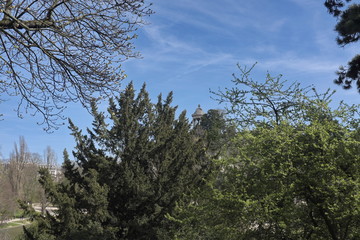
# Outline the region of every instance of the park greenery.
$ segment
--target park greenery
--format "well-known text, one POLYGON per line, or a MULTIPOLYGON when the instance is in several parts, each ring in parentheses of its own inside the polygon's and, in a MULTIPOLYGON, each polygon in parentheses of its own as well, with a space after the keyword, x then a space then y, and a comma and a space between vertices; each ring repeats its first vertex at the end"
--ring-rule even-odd
POLYGON ((49 146, 44 150, 43 154, 33 153, 29 151, 24 137, 20 137, 19 142, 14 144, 14 148, 11 153, 8 159, 1 159, 0 164, 0 239, 5 240, 11 240, 15 238, 13 236, 21 234, 22 230, 21 225, 29 223, 21 218, 28 218, 27 214, 20 208, 19 201, 28 204, 37 203, 40 210, 44 213, 48 203, 45 193, 38 180, 38 172, 40 168, 56 167, 56 154, 49 146), (10 222, 7 220, 13 220, 10 222))
POLYGON ((47 172, 41 172, 40 180, 51 203, 59 208, 56 215, 35 216, 35 225, 25 229, 25 239, 167 239, 167 230, 172 225, 170 220, 166 218, 166 214, 173 214, 178 201, 198 187, 202 185, 212 166, 206 155, 201 141, 196 141, 191 133, 189 124, 183 111, 176 119, 175 114, 176 107, 171 106, 172 96, 171 92, 164 100, 160 95, 156 104, 152 104, 144 86, 136 96, 132 84, 129 84, 124 92, 118 98, 110 100, 107 117, 93 105, 92 112, 94 119, 92 129, 87 129, 87 134, 83 134, 70 120, 70 125, 77 144, 74 154, 76 161, 72 163, 65 151, 64 156, 64 172, 65 180, 59 184, 55 184, 47 172))
POLYGON ((228 109, 233 120, 237 122, 238 130, 223 157, 213 160, 218 167, 202 190, 192 193, 189 197, 195 200, 189 204, 185 202, 179 203, 176 215, 169 215, 170 219, 179 224, 174 233, 177 239, 355 239, 360 237, 358 226, 360 221, 359 210, 359 165, 359 129, 358 106, 350 106, 342 102, 335 108, 331 107, 331 91, 320 94, 311 88, 300 88, 299 84, 288 84, 279 77, 272 78, 269 74, 264 82, 258 82, 251 79, 249 69, 241 68, 241 77, 233 79, 234 87, 220 91, 216 95, 217 99, 228 103, 228 109))
POLYGON ((164 100, 160 94, 156 103, 151 102, 145 86, 137 93, 130 83, 119 97, 111 99, 106 113, 99 111, 96 102, 92 104, 93 125, 84 132, 70 121, 70 126, 77 145, 73 155, 74 161, 65 150, 63 168, 64 180, 56 182, 45 168, 40 171, 39 181, 44 189, 47 201, 58 209, 53 212, 37 213, 27 204, 20 205, 33 222, 24 228, 24 233, 19 239, 225 239, 324 239, 342 240, 359 239, 360 209, 360 147, 358 106, 332 103, 333 91, 320 93, 311 87, 302 88, 300 84, 284 81, 281 76, 273 77, 268 73, 263 81, 257 81, 251 78, 252 67, 248 68, 239 66, 240 76, 234 75, 232 87, 213 91, 213 98, 226 104, 226 110, 208 110, 198 125, 193 125, 187 120, 185 111, 176 115, 176 107, 171 106, 172 92, 164 100))
MULTIPOLYGON (((134 56, 130 40, 137 36, 131 34, 142 21, 143 17, 153 13, 143 1, 81 1, 20 1, 6 0, 3 5, 2 17, 0 21, 2 61, 0 65, 5 80, 0 80, 0 93, 21 96, 26 107, 43 115, 47 128, 56 127, 64 104, 77 98, 90 110, 94 122, 84 131, 69 119, 69 125, 76 144, 73 154, 63 151, 62 178, 54 178, 43 164, 52 165, 56 158, 49 146, 43 157, 28 150, 24 137, 20 138, 8 160, 0 163, 0 224, 7 218, 24 216, 32 223, 24 227, 18 240, 60 240, 175 239, 179 240, 196 239, 255 240, 259 239, 344 240, 360 239, 360 129, 359 106, 333 102, 332 90, 320 92, 313 87, 283 80, 282 76, 266 75, 264 80, 254 80, 250 75, 255 66, 248 67, 238 66, 239 73, 233 75, 231 87, 211 91, 212 99, 226 106, 224 110, 210 109, 197 124, 188 120, 186 112, 176 113, 177 107, 172 106, 172 92, 164 98, 160 94, 155 102, 151 101, 145 85, 137 92, 131 82, 121 93, 116 86, 124 76, 122 71, 113 71, 113 63, 134 56), (110 96, 107 112, 100 111, 97 100, 91 97, 97 92, 110 96), (33 202, 41 203, 42 211, 38 212, 31 206, 33 202), (7 87, 15 83, 21 83, 15 92, 7 87), (14 58, 7 49, 16 45, 14 58), (78 28, 82 24, 90 24, 89 28, 78 28), (110 57, 115 48, 117 58, 110 57)), ((359 40, 359 31, 356 23, 360 5, 354 4, 343 10, 351 0, 326 0, 325 5, 331 14, 340 18, 335 30, 339 33, 338 44, 345 45, 359 40)), ((359 85, 359 57, 355 56, 348 66, 339 68, 337 83, 349 88, 354 80, 359 85)))
POLYGON ((22 217, 23 213, 19 207, 18 200, 28 203, 39 203, 45 205, 47 201, 46 200, 45 194, 41 186, 38 181, 38 172, 41 167, 54 166, 56 165, 56 156, 54 151, 49 147, 45 148, 43 155, 30 152, 24 137, 20 137, 19 142, 14 144, 14 148, 10 155, 9 159, 0 161, 0 224, 5 220, 15 217, 22 217))

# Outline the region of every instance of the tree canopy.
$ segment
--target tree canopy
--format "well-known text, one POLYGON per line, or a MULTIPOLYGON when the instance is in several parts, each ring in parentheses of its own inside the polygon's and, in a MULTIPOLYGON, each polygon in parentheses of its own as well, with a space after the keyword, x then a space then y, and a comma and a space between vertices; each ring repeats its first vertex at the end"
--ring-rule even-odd
POLYGON ((194 139, 184 111, 176 120, 175 115, 176 107, 171 107, 172 93, 164 101, 160 95, 157 103, 152 105, 144 86, 136 97, 131 83, 118 99, 110 100, 107 117, 93 105, 92 112, 94 117, 93 126, 86 135, 71 122, 71 126, 77 145, 74 155, 76 162, 71 162, 66 151, 64 157, 64 171, 65 181, 56 185, 51 179, 48 173, 43 172, 40 180, 52 203, 59 208, 55 215, 37 216, 33 226, 25 230, 27 239, 151 239, 174 239, 166 232, 170 224, 165 215, 173 213, 177 202, 200 185, 205 177, 211 164, 206 158, 202 145, 194 139))
POLYGON ((58 121, 67 102, 80 101, 84 107, 89 107, 91 99, 95 93, 102 96, 108 96, 119 90, 119 83, 126 76, 120 68, 121 62, 129 58, 136 57, 137 53, 133 51, 132 40, 137 37, 134 32, 143 22, 143 17, 152 13, 148 5, 142 0, 111 1, 105 0, 96 1, 90 0, 77 1, 63 0, 5 0, 0 2, 0 95, 20 96, 20 102, 18 108, 18 115, 21 116, 25 113, 38 114, 42 115, 46 128, 56 127, 59 123, 58 121))
POLYGON ((235 94, 240 94, 239 101, 233 101, 229 106, 234 118, 239 119, 239 129, 231 144, 231 153, 216 161, 220 171, 214 173, 213 177, 201 191, 192 193, 193 202, 180 204, 172 220, 180 224, 176 234, 179 239, 274 239, 343 240, 358 239, 360 235, 359 227, 360 221, 360 198, 359 194, 360 184, 359 152, 360 146, 359 129, 359 114, 357 105, 352 106, 342 103, 336 108, 330 107, 332 92, 318 94, 315 90, 301 91, 306 88, 295 87, 300 91, 294 91, 293 85, 278 81, 268 75, 265 81, 246 80, 251 72, 246 71, 234 81, 235 86, 222 91, 218 94, 224 100, 228 97, 235 100, 235 94), (248 114, 250 121, 244 127, 241 120, 248 114), (291 106, 285 109, 280 106, 291 106), (281 110, 275 115, 277 109, 281 110), (245 81, 239 82, 239 78, 245 81))
MULTIPOLYGON (((352 0, 326 0, 324 3, 330 14, 338 18, 338 22, 336 25, 335 30, 338 34, 337 41, 338 45, 343 46, 353 43, 358 41, 360 36, 360 4, 346 4, 352 2, 352 0)), ((340 66, 337 72, 338 77, 334 82, 342 86, 346 89, 350 89, 354 81, 357 88, 360 92, 360 55, 355 55, 352 60, 348 62, 347 66, 340 66)))
POLYGON ((235 126, 232 122, 227 120, 225 115, 224 110, 215 109, 211 109, 206 112, 202 117, 199 126, 195 127, 201 128, 201 132, 200 136, 206 144, 206 151, 208 155, 214 156, 219 156, 225 152, 228 151, 227 147, 227 143, 235 136, 236 130, 235 126))

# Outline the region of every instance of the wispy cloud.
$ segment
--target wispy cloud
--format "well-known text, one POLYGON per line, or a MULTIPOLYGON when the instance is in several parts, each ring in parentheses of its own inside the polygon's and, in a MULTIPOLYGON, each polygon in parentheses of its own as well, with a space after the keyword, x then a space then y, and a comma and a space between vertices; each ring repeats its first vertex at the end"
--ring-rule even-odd
MULTIPOLYGON (((300 6, 306 8, 304 9, 308 9, 310 8, 314 9, 315 8, 316 10, 319 5, 323 6, 323 2, 319 1, 309 0, 289 0, 294 3, 295 3, 300 6)), ((323 10, 326 11, 325 6, 323 10)))
POLYGON ((187 42, 185 42, 168 33, 163 33, 162 31, 162 27, 159 25, 152 25, 145 29, 145 32, 149 40, 151 40, 154 44, 154 48, 161 51, 161 53, 173 52, 181 53, 188 52, 195 53, 199 51, 201 51, 201 49, 195 46, 194 46, 187 42))
POLYGON ((185 71, 180 74, 179 74, 175 77, 178 78, 185 76, 194 72, 200 71, 202 69, 211 66, 219 67, 219 65, 225 65, 229 66, 233 65, 236 61, 236 59, 230 54, 217 53, 213 54, 207 54, 202 57, 204 58, 194 60, 191 63, 185 71))
POLYGON ((160 6, 158 11, 162 12, 162 17, 166 17, 169 22, 188 24, 194 27, 216 33, 226 34, 234 37, 243 29, 254 29, 265 32, 272 32, 279 31, 287 20, 283 17, 275 15, 263 8, 260 3, 249 1, 241 2, 241 5, 238 0, 209 1, 205 0, 200 0, 196 1, 190 0, 184 0, 182 1, 176 1, 166 2, 167 6, 166 8, 160 6), (252 11, 257 8, 256 12, 252 11))
POLYGON ((300 58, 296 56, 285 55, 277 58, 266 59, 265 61, 261 61, 261 66, 268 69, 286 69, 291 70, 296 72, 317 73, 325 73, 334 72, 338 68, 339 64, 337 61, 328 60, 314 57, 305 58, 303 57, 300 58))
POLYGON ((133 61, 134 64, 137 64, 137 68, 141 68, 145 71, 150 70, 162 70, 167 65, 172 65, 173 77, 178 78, 200 70, 206 67, 213 65, 235 64, 236 62, 235 57, 230 53, 208 49, 194 41, 178 37, 172 32, 168 30, 167 26, 153 24, 147 27, 144 31, 149 46, 142 50, 143 58, 140 65, 138 61, 133 61))

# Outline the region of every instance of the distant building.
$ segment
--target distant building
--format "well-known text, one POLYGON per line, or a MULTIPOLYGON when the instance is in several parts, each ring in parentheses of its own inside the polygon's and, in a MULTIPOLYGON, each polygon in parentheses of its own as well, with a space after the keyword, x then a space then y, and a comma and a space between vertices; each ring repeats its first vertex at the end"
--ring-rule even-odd
POLYGON ((200 125, 202 117, 206 114, 205 113, 200 106, 200 105, 199 103, 198 107, 192 115, 193 120, 192 121, 192 125, 194 129, 196 126, 200 125))
POLYGON ((200 106, 200 104, 199 104, 195 111, 192 115, 192 125, 191 123, 192 129, 193 129, 196 136, 199 137, 204 135, 204 131, 201 125, 202 118, 205 114, 205 113, 200 106))
POLYGON ((48 169, 48 170, 50 174, 53 178, 55 181, 59 181, 61 179, 63 172, 62 173, 62 168, 55 165, 42 164, 38 164, 39 168, 43 168, 48 169))

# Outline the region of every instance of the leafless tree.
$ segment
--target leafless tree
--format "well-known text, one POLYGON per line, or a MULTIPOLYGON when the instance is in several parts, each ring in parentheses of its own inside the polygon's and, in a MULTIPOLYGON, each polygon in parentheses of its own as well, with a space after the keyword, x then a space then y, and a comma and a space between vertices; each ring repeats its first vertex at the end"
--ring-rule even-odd
POLYGON ((56 156, 56 154, 54 150, 49 146, 48 145, 44 152, 44 162, 47 166, 48 168, 52 166, 55 166, 57 161, 56 156))
POLYGON ((0 50, 0 95, 19 96, 21 99, 17 111, 20 118, 23 113, 42 114, 46 130, 57 128, 64 117, 62 112, 67 102, 80 101, 85 107, 89 107, 89 103, 94 94, 98 96, 108 96, 119 90, 119 84, 126 74, 120 69, 121 62, 138 55, 133 49, 132 40, 137 37, 134 32, 143 22, 143 17, 152 14, 150 5, 141 0, 0 0, 0 50))
POLYGON ((42 190, 40 183, 38 182, 38 178, 39 164, 43 163, 41 155, 37 153, 30 153, 29 158, 23 171, 22 189, 23 191, 22 200, 29 202, 39 201, 41 200, 41 196, 42 190))
MULTIPOLYGON (((0 226, 2 222, 10 217, 15 206, 12 196, 13 196, 12 193, 11 189, 7 176, 4 162, 0 162, 0 213, 0 226)), ((0 235, 0 239, 2 239, 1 237, 0 235)))
POLYGON ((2 162, 0 168, 0 221, 7 218, 12 217, 14 213, 17 208, 17 202, 16 200, 24 197, 24 192, 25 186, 29 179, 24 177, 26 175, 27 167, 30 157, 30 153, 28 152, 26 143, 23 137, 20 137, 19 144, 15 143, 13 152, 11 153, 10 158, 8 162, 2 162))
POLYGON ((30 162, 31 156, 30 152, 28 150, 24 137, 20 137, 19 140, 19 145, 15 143, 14 146, 14 150, 11 154, 10 156, 10 160, 8 166, 8 176, 12 191, 15 197, 21 197, 23 193, 24 172, 26 167, 26 164, 30 162))

